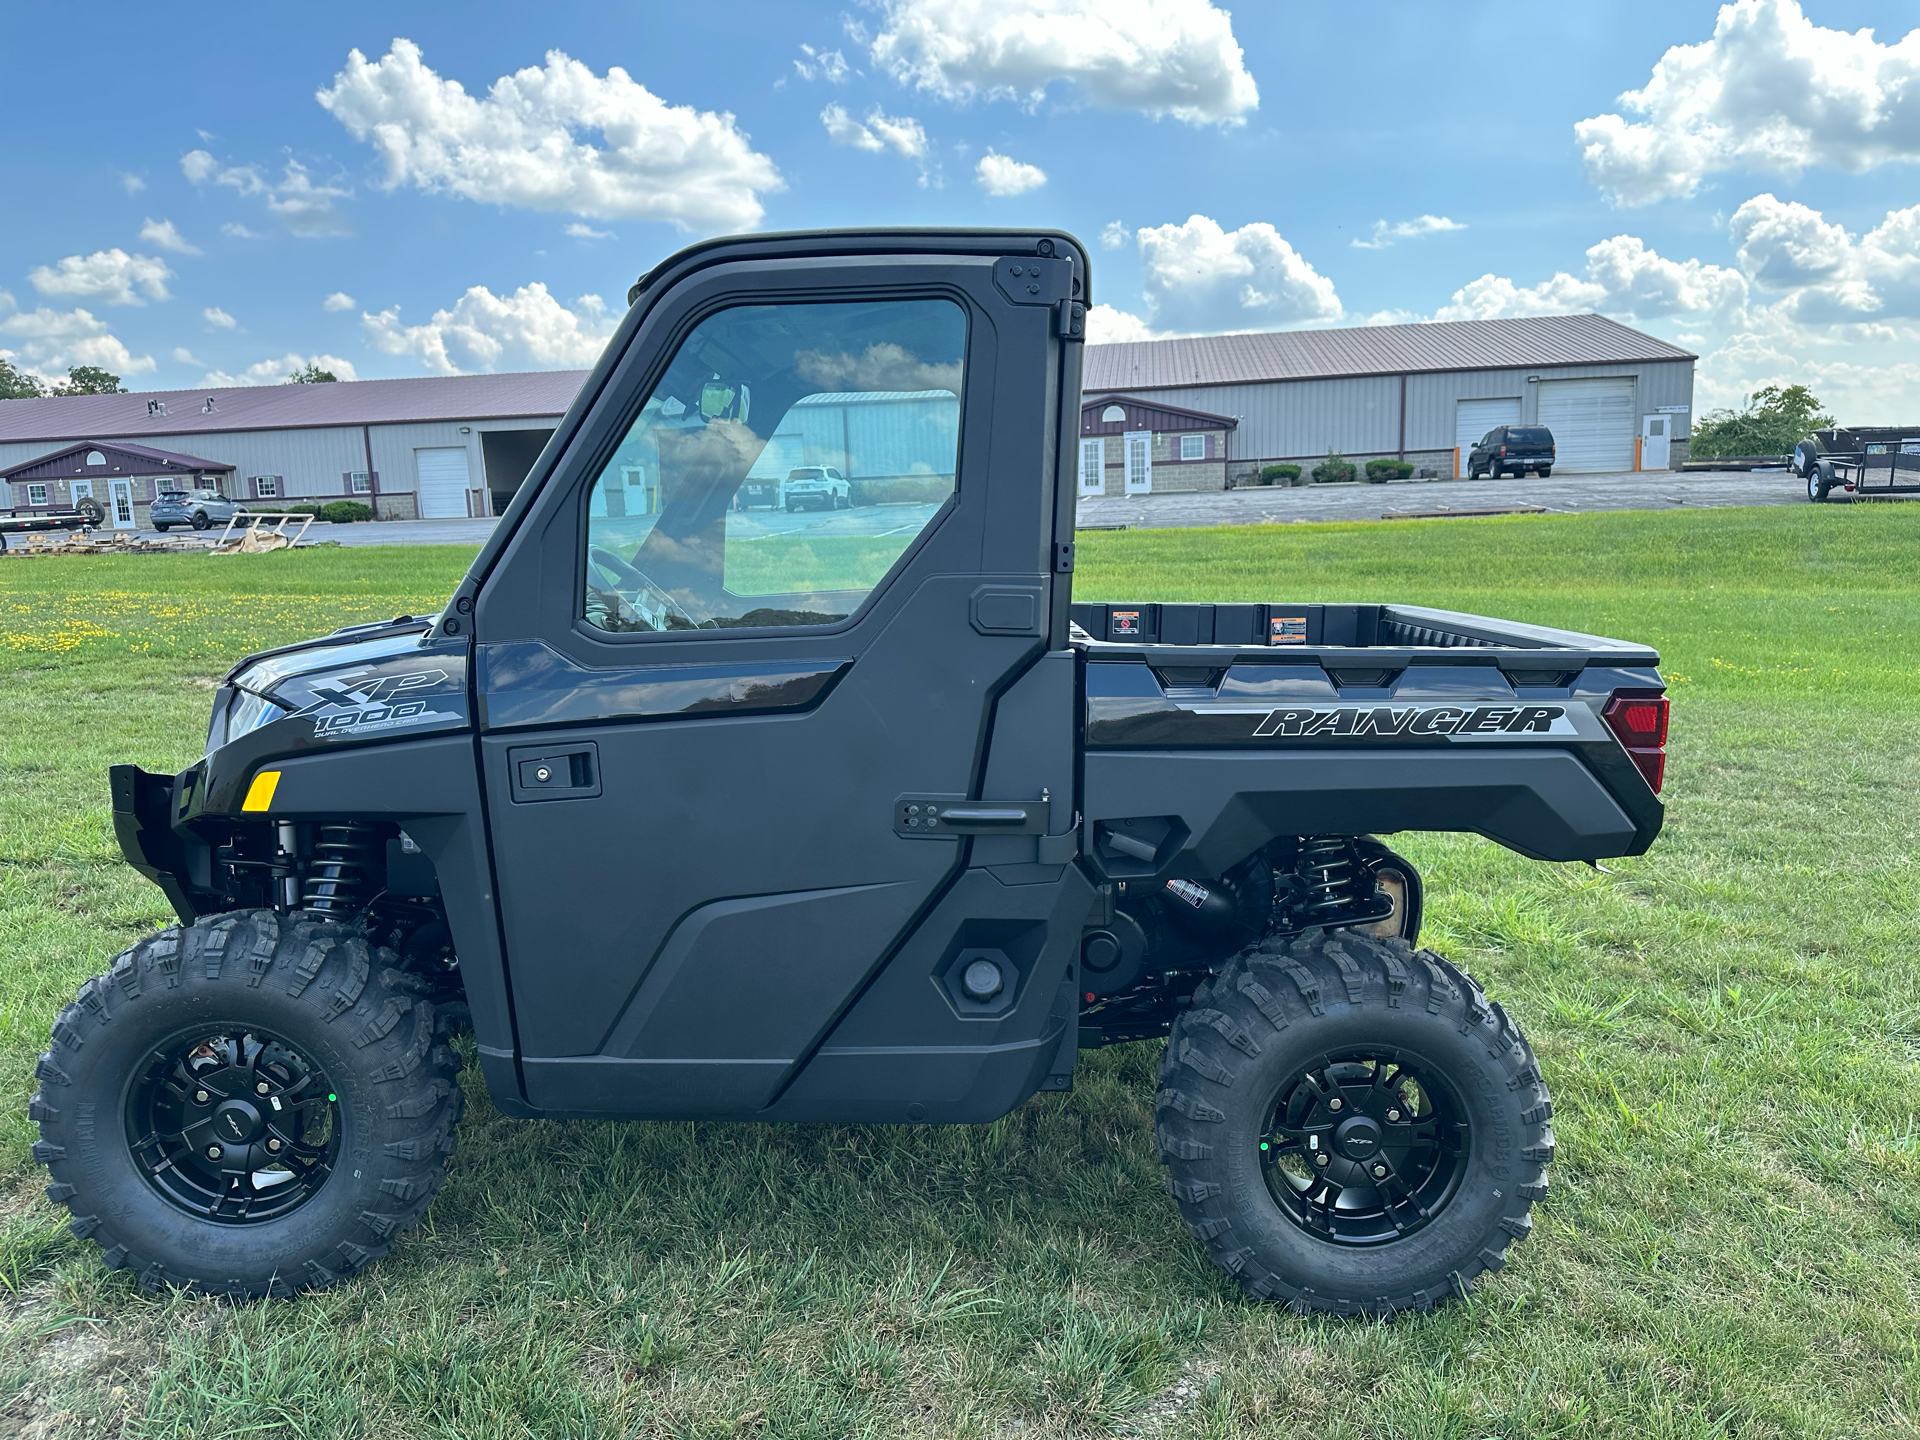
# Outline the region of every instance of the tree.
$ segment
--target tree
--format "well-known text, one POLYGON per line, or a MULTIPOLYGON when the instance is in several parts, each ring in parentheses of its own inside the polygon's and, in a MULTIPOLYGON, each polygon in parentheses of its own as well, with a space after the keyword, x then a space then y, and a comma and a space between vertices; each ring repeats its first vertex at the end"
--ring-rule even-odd
POLYGON ((1823 412, 1820 403, 1803 384, 1786 387, 1770 386, 1748 396, 1745 409, 1709 412, 1693 427, 1689 458, 1768 457, 1790 454, 1798 443, 1816 430, 1832 426, 1834 417, 1823 412))
POLYGON ((36 375, 18 368, 8 359, 0 356, 0 399, 38 398, 46 393, 45 387, 36 375))
POLYGON ((99 367, 82 365, 69 368, 67 380, 56 385, 50 393, 63 396, 74 395, 119 394, 130 393, 121 383, 121 377, 99 367))
POLYGON ((315 361, 309 361, 303 366, 297 369, 288 376, 285 383, 296 384, 335 383, 339 380, 336 375, 322 368, 315 361))

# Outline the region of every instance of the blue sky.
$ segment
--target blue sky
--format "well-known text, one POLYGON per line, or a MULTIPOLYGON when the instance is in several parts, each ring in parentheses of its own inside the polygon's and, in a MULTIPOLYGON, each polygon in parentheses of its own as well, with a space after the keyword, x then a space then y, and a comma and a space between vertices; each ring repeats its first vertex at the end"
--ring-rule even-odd
POLYGON ((199 6, 16 7, 5 29, 14 141, 0 157, 11 214, 0 230, 0 355, 52 376, 74 363, 107 363, 137 389, 274 382, 305 358, 360 377, 586 365, 638 274, 689 239, 736 229, 937 223, 1068 227, 1095 249, 1096 338, 1598 310, 1701 351, 1700 402, 1724 403, 1765 382, 1803 380, 1855 422, 1920 414, 1920 206, 1912 206, 1920 147, 1920 32, 1907 5, 1746 0, 1737 3, 1216 5, 1203 0, 855 0, 843 5, 736 1, 723 5, 199 6))

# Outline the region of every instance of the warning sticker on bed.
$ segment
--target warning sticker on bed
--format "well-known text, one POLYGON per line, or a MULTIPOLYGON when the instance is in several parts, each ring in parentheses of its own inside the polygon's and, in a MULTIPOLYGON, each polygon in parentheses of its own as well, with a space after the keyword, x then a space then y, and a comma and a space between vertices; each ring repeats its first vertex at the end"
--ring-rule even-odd
POLYGON ((1116 610, 1111 613, 1110 632, 1113 637, 1128 636, 1138 637, 1141 633, 1140 612, 1136 610, 1116 610))
POLYGON ((1270 619, 1270 645, 1305 645, 1307 641, 1307 616, 1275 616, 1270 619))

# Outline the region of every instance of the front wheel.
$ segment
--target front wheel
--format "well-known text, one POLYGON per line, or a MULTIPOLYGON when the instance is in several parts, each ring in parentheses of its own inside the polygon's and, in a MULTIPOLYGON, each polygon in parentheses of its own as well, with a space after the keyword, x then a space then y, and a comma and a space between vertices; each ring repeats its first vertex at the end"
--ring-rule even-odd
POLYGON ((73 1233, 96 1241, 109 1268, 129 1268, 146 1289, 175 1286, 238 1298, 285 1295, 335 1284, 385 1254, 421 1218, 442 1180, 461 1104, 456 1058, 438 1038, 428 982, 397 968, 395 952, 372 946, 357 926, 253 910, 152 934, 115 959, 109 974, 89 980, 55 1023, 28 1112, 41 1131, 33 1154, 52 1174, 47 1197, 69 1207, 73 1233))
POLYGON ((1161 1069, 1155 1128, 1171 1191, 1191 1232, 1249 1294, 1306 1312, 1376 1316, 1428 1308, 1468 1292, 1476 1276, 1502 1267, 1507 1245, 1531 1232, 1530 1205, 1547 1194, 1545 1167, 1552 1157, 1551 1103, 1530 1048, 1506 1014, 1468 976, 1432 952, 1344 931, 1264 942, 1200 987, 1172 1028, 1161 1069))

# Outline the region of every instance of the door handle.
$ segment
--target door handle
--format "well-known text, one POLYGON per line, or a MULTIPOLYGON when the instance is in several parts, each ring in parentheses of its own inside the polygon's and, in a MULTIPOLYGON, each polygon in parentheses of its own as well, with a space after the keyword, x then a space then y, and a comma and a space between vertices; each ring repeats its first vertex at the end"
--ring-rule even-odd
POLYGON ((1045 791, 1039 800, 1003 801, 970 801, 961 796, 919 794, 903 795, 894 802, 894 829, 903 838, 943 838, 947 836, 992 834, 1013 835, 1047 835, 1050 816, 1050 795, 1045 791))
POLYGON ((522 803, 591 797, 601 794, 600 771, 597 744, 589 741, 549 746, 523 746, 510 748, 507 753, 510 794, 513 802, 522 803))

